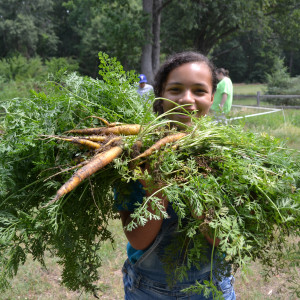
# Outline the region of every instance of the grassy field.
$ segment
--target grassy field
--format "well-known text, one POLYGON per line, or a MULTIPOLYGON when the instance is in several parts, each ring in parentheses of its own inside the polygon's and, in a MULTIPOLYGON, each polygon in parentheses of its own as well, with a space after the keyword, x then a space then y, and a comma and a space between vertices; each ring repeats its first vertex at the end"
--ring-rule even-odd
MULTIPOLYGON (((264 110, 253 108, 247 108, 233 107, 229 117, 230 118, 245 116, 250 116, 246 118, 232 121, 232 124, 239 124, 246 129, 252 130, 258 132, 266 132, 276 137, 286 140, 289 146, 293 148, 300 149, 300 110, 294 109, 290 109, 282 110, 268 114, 255 116, 251 116, 252 115, 264 112, 270 111, 272 110, 264 110)), ((249 85, 237 84, 233 86, 235 93, 239 94, 256 95, 257 91, 265 92, 266 86, 261 84, 256 85, 254 84, 249 85)), ((233 101, 233 105, 256 105, 256 97, 250 98, 241 98, 233 101)), ((266 106, 273 106, 269 104, 266 106)))
MULTIPOLYGON (((261 94, 265 94, 267 89, 267 86, 263 84, 234 84, 233 87, 233 91, 234 95, 233 104, 238 105, 256 105, 257 103, 257 92, 260 92, 261 94), (253 97, 243 97, 243 95, 253 95, 253 97)), ((261 101, 261 106, 271 106, 270 103, 265 103, 262 98, 261 101)))
MULTIPOLYGON (((60 285, 61 280, 60 275, 61 268, 56 264, 56 259, 48 256, 46 260, 47 264, 47 270, 43 268, 31 258, 28 259, 24 266, 21 267, 17 276, 11 281, 12 289, 8 290, 1 294, 0 300, 15 300, 19 299, 38 300, 60 300, 67 299, 74 300, 78 299, 82 300, 95 299, 92 295, 78 292, 72 292, 68 290, 60 285)), ((108 243, 104 244, 101 253, 103 261, 103 266, 99 269, 100 279, 97 283, 99 290, 97 296, 101 299, 113 300, 124 299, 121 268, 126 256, 126 240, 122 231, 120 220, 111 220, 111 228, 115 237, 115 247, 108 243)), ((268 281, 263 280, 261 265, 257 261, 248 266, 242 273, 239 269, 236 275, 235 287, 237 299, 248 300, 262 300, 266 299, 275 300, 296 300, 297 298, 290 295, 288 288, 289 272, 271 277, 268 281)))
POLYGON ((256 95, 259 90, 261 93, 265 93, 267 86, 264 84, 246 84, 240 83, 242 84, 233 84, 233 90, 234 94, 241 95, 256 95))
MULTIPOLYGON (((79 291, 75 292, 70 291, 60 285, 61 281, 61 269, 56 259, 48 255, 46 259, 47 269, 43 268, 29 257, 24 266, 21 266, 17 275, 11 282, 12 288, 4 292, 0 296, 0 300, 30 299, 34 300, 67 299, 95 299, 92 295, 88 295, 79 291)), ((246 270, 239 270, 235 275, 236 279, 235 288, 238 299, 257 300, 261 299, 282 300, 289 300, 299 299, 289 293, 289 282, 292 272, 299 275, 299 269, 291 269, 287 263, 287 272, 271 277, 267 281, 263 280, 262 271, 262 267, 258 261, 250 264, 246 270)), ((115 246, 105 242, 102 248, 101 255, 103 262, 103 266, 99 269, 100 279, 96 284, 99 288, 98 295, 99 299, 107 299, 112 300, 123 299, 123 292, 121 268, 126 256, 126 239, 123 233, 120 220, 111 220, 110 226, 115 238, 115 246)), ((232 121, 235 125, 238 123, 246 129, 253 130, 257 132, 265 132, 280 138, 286 139, 289 146, 295 148, 300 149, 300 110, 285 110, 261 116, 246 118, 240 120, 232 121)), ((264 85, 244 85, 240 84, 234 86, 236 93, 245 94, 256 94, 257 90, 264 90, 264 85)), ((254 114, 259 111, 256 109, 245 109, 237 108, 232 111, 231 117, 254 114)), ((248 104, 246 100, 240 100, 242 105, 248 104)))

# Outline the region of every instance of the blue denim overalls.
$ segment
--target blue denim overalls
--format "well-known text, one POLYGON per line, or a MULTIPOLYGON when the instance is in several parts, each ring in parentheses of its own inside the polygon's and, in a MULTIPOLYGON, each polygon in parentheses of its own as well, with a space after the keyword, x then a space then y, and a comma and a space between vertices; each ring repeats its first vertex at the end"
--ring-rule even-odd
MULTIPOLYGON (((212 299, 212 295, 210 298, 205 298, 203 295, 189 294, 181 292, 182 289, 187 288, 194 284, 196 280, 200 283, 204 280, 210 280, 210 262, 203 264, 201 270, 194 268, 188 271, 188 279, 183 282, 177 283, 170 289, 166 281, 166 274, 163 268, 163 265, 160 259, 161 251, 169 242, 177 227, 177 217, 171 205, 169 205, 167 211, 170 217, 170 218, 163 220, 162 227, 154 242, 146 252, 139 258, 137 262, 133 264, 127 258, 122 269, 125 295, 125 300, 134 300, 187 299, 191 300, 212 299)), ((232 284, 234 280, 233 276, 223 278, 219 281, 213 276, 215 285, 223 292, 224 299, 229 300, 235 300, 235 295, 232 284)))

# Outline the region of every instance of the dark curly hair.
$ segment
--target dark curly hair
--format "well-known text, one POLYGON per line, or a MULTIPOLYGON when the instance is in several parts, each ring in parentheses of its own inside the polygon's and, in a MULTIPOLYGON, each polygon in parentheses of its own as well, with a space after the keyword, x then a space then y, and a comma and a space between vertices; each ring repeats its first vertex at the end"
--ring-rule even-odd
MULTIPOLYGON (((171 56, 162 64, 155 76, 154 81, 154 92, 156 97, 161 97, 164 91, 165 86, 169 73, 176 68, 184 64, 189 63, 198 62, 202 62, 206 63, 211 71, 212 75, 212 90, 214 94, 218 81, 216 76, 215 67, 211 61, 207 57, 200 53, 191 51, 186 52, 178 53, 171 56)), ((162 102, 164 100, 156 100, 153 105, 153 109, 155 113, 161 114, 163 113, 162 102)))

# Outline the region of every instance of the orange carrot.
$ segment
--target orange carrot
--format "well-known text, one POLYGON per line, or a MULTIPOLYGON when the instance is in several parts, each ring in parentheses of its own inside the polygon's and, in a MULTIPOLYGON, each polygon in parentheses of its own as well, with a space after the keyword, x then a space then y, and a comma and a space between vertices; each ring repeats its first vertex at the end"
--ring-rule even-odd
POLYGON ((98 171, 99 170, 107 165, 120 155, 122 153, 122 149, 119 145, 104 152, 98 154, 93 157, 87 164, 77 171, 75 173, 62 187, 58 190, 54 199, 50 201, 48 205, 53 203, 77 187, 82 181, 98 171))
POLYGON ((74 169, 81 167, 87 164, 88 163, 90 162, 87 160, 85 160, 80 163, 74 166, 67 168, 64 169, 50 176, 44 180, 44 182, 62 173, 73 170, 74 169))
POLYGON ((123 124, 119 122, 110 123, 106 120, 103 118, 96 116, 92 116, 94 115, 90 116, 89 116, 83 119, 91 118, 95 118, 103 122, 107 127, 111 127, 123 124))
POLYGON ((167 136, 163 138, 158 141, 144 152, 133 159, 133 160, 149 156, 155 151, 160 149, 162 147, 169 143, 173 143, 186 136, 186 133, 181 132, 171 135, 167 136))
POLYGON ((90 116, 89 116, 83 119, 91 118, 95 118, 101 121, 107 126, 109 126, 109 122, 103 118, 96 116, 92 116, 94 115, 90 116))
POLYGON ((96 135, 93 135, 89 136, 84 136, 81 138, 96 142, 103 142, 109 137, 105 136, 96 135))
POLYGON ((180 139, 185 136, 186 136, 186 133, 179 133, 169 136, 167 136, 163 138, 158 141, 144 152, 133 159, 134 160, 141 158, 143 158, 151 155, 154 151, 158 150, 165 145, 169 143, 172 143, 180 139))
POLYGON ((122 137, 115 137, 110 140, 105 144, 102 146, 104 147, 108 146, 115 142, 121 141, 122 139, 122 137))
POLYGON ((97 149, 98 149, 102 146, 100 144, 83 138, 73 137, 67 137, 51 136, 53 137, 57 139, 58 139, 71 142, 74 143, 86 146, 90 148, 97 149))
POLYGON ((120 135, 136 135, 140 132, 141 128, 141 125, 137 124, 126 124, 128 125, 123 125, 111 127, 86 128, 87 129, 76 129, 68 131, 66 132, 68 133, 87 134, 87 135, 92 134, 103 134, 107 135, 111 134, 120 135))

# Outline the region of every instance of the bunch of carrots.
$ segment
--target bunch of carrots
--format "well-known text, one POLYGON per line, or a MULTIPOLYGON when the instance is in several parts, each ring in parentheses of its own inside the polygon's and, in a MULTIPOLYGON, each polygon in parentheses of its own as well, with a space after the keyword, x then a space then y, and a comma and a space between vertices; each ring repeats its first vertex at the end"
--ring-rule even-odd
MULTIPOLYGON (((93 152, 92 157, 71 168, 67 169, 63 171, 69 171, 72 169, 78 169, 73 175, 57 192, 53 200, 48 204, 52 204, 62 197, 76 188, 84 180, 106 166, 122 154, 124 147, 124 142, 122 136, 126 136, 137 135, 143 131, 142 126, 138 124, 130 124, 110 123, 101 117, 91 116, 98 119, 104 123, 105 127, 78 129, 70 130, 66 132, 67 136, 47 136, 47 138, 53 138, 59 140, 65 141, 85 147, 93 152), (77 133, 77 137, 73 135, 77 133)), ((186 136, 187 134, 183 132, 179 132, 163 137, 142 153, 139 154, 131 159, 133 161, 148 157, 155 151, 157 151, 167 144, 171 144, 186 136)), ((141 149, 141 142, 137 141, 134 146, 139 145, 138 148, 141 149)))

